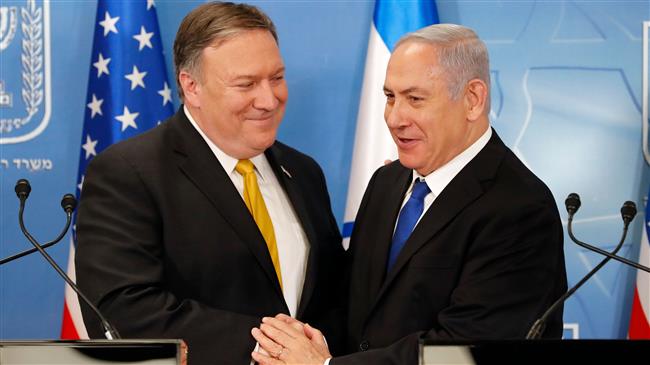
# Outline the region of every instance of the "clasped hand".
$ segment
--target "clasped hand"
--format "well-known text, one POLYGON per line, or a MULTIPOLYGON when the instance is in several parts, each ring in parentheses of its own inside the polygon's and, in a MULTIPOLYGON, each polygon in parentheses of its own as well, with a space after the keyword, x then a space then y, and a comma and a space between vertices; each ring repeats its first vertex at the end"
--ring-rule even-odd
POLYGON ((261 365, 282 365, 286 364, 317 365, 323 365, 326 359, 331 358, 325 338, 320 331, 291 317, 284 314, 279 314, 274 317, 264 317, 259 328, 253 328, 251 332, 253 336, 257 341, 262 349, 266 351, 268 355, 254 351, 251 355, 254 360, 261 365))

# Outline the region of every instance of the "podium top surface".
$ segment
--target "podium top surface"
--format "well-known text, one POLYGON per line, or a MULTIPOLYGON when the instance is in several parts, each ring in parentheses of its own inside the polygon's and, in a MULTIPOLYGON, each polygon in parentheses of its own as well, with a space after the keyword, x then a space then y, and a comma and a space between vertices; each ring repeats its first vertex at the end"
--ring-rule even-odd
POLYGON ((34 341, 13 340, 9 341, 0 341, 0 365, 50 365, 113 364, 164 365, 176 365, 180 363, 180 340, 148 340, 88 340, 68 341, 64 340, 34 341))
POLYGON ((592 340, 515 340, 493 341, 421 341, 419 365, 471 365, 494 364, 552 364, 569 363, 616 364, 628 362, 633 359, 650 359, 650 340, 614 340, 594 339, 592 340))

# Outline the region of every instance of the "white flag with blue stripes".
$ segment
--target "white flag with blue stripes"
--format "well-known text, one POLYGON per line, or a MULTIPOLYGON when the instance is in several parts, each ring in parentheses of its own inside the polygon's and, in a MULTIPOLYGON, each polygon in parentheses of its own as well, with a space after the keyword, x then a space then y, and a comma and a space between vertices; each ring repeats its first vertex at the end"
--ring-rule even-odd
POLYGON ((355 217, 365 189, 373 173, 388 159, 393 160, 397 158, 397 151, 384 121, 383 114, 386 99, 383 90, 386 69, 390 55, 396 42, 405 34, 438 22, 438 16, 435 1, 425 1, 376 0, 373 21, 371 25, 360 104, 358 115, 353 156, 343 229, 344 247, 348 247, 355 217))

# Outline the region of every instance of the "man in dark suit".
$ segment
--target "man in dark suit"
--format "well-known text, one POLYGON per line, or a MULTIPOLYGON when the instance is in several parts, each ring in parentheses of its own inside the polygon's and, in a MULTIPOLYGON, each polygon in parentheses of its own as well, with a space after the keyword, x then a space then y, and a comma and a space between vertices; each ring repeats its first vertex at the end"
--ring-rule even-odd
MULTIPOLYGON (((489 124, 489 67, 486 47, 471 29, 456 25, 442 24, 427 27, 407 35, 398 42, 388 64, 384 89, 386 96, 385 120, 399 151, 399 160, 377 170, 369 183, 358 212, 350 244, 352 263, 348 317, 348 356, 331 358, 319 331, 287 317, 266 318, 254 334, 263 348, 282 355, 275 358, 259 355, 254 358, 263 364, 417 364, 418 339, 441 340, 511 339, 524 338, 529 327, 566 289, 562 226, 554 199, 548 188, 505 146, 489 124)), ((562 309, 549 319, 545 337, 560 338, 562 331, 562 309)))
MULTIPOLYGON (((92 161, 85 177, 77 227, 78 248, 76 258, 77 278, 79 286, 125 338, 183 338, 189 345, 189 364, 249 364, 256 344, 250 332, 264 317, 282 313, 323 326, 325 333, 337 343, 344 306, 340 286, 344 252, 341 246, 341 238, 331 209, 323 173, 315 160, 275 140, 288 95, 274 24, 254 6, 228 3, 208 3, 187 14, 179 28, 174 46, 176 77, 184 104, 174 116, 153 130, 109 148, 92 161)), ((87 307, 81 308, 90 337, 103 338, 97 318, 87 307)))

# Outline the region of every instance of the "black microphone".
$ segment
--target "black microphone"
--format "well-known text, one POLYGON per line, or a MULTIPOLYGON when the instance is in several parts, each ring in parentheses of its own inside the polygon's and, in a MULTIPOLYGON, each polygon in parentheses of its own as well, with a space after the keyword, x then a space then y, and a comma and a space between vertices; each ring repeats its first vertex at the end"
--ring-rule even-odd
MULTIPOLYGON (((599 254, 618 261, 622 263, 640 270, 650 273, 650 267, 645 266, 625 258, 606 251, 594 246, 579 240, 574 236, 571 228, 572 216, 571 211, 570 213, 568 233, 572 241, 582 247, 599 254)), ((633 219, 637 212, 635 203, 626 200, 621 209, 621 214, 624 222, 630 223, 633 219)), ((577 207, 574 212, 580 207, 580 199, 578 195, 572 192, 564 203, 567 205, 567 211, 569 211, 569 199, 574 195, 577 199, 577 207)))
POLYGON ((31 191, 31 187, 27 179, 19 179, 16 184, 15 187, 15 191, 20 200, 23 201, 27 199, 31 191))
MULTIPOLYGON (((80 290, 76 285, 56 263, 42 247, 32 236, 27 230, 24 224, 23 215, 26 201, 31 190, 29 183, 26 179, 20 179, 16 184, 15 190, 17 195, 20 200, 19 215, 19 223, 22 232, 34 247, 48 262, 66 282, 78 295, 95 313, 99 318, 104 329, 105 337, 110 340, 116 339, 120 339, 119 333, 109 323, 100 312, 80 290)), ((76 204, 76 199, 70 194, 66 194, 62 200, 61 204, 67 215, 69 221, 76 204)))
POLYGON ((70 194, 65 194, 62 199, 61 202, 61 207, 63 208, 65 212, 71 214, 75 210, 77 205, 77 201, 74 195, 70 194))
MULTIPOLYGON (((541 317, 534 322, 526 336, 526 339, 540 339, 543 333, 549 316, 555 312, 559 306, 563 303, 588 280, 608 262, 613 258, 609 256, 614 256, 621 249, 626 237, 628 230, 628 226, 633 219, 637 212, 635 204, 630 201, 626 201, 621 208, 621 213, 624 224, 623 232, 620 241, 611 253, 605 251, 608 255, 576 284, 565 293, 548 308, 541 317)), ((581 203, 578 194, 572 192, 565 201, 565 205, 568 213, 568 233, 572 240, 576 241, 572 231, 572 221, 574 215, 580 207, 581 203)))
MULTIPOLYGON (((67 194, 62 198, 61 205, 66 213, 66 223, 63 229, 56 238, 42 245, 41 248, 45 249, 61 241, 69 229, 72 219, 72 213, 76 207, 76 198, 71 194, 67 194)), ((31 188, 27 180, 21 178, 16 185, 15 191, 19 197, 24 196, 27 200, 31 188)), ((37 251, 36 247, 21 252, 20 253, 9 256, 0 260, 0 265, 7 263, 22 257, 33 253, 37 251)))

